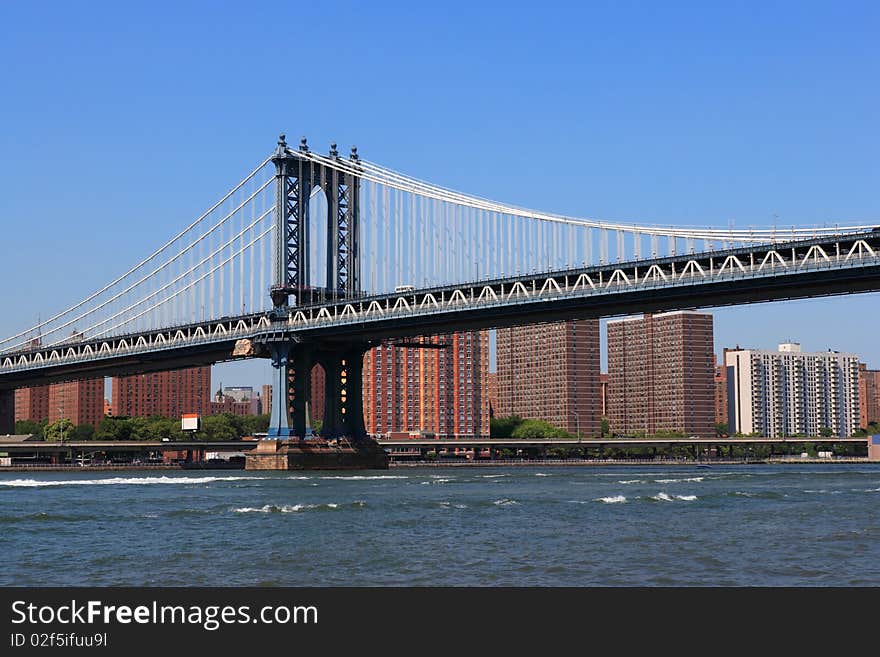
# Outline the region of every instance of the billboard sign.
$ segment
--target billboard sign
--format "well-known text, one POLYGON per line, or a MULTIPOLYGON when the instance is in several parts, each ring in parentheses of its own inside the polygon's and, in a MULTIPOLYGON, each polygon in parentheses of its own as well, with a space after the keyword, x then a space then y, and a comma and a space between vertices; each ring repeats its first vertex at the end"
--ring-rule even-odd
POLYGON ((184 414, 182 416, 181 425, 182 431, 198 431, 200 428, 200 416, 197 414, 184 414))

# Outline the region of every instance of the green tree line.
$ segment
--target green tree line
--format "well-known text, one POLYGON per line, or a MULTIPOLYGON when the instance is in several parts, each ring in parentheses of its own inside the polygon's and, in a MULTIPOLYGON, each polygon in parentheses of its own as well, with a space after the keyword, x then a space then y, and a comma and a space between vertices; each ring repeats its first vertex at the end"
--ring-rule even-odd
POLYGON ((50 441, 86 441, 91 440, 150 441, 194 439, 208 441, 223 441, 234 440, 257 433, 265 433, 268 429, 270 415, 257 415, 239 416, 227 413, 202 417, 200 430, 191 435, 181 430, 180 419, 159 416, 143 417, 115 417, 105 416, 97 428, 87 424, 74 426, 70 420, 63 419, 51 424, 45 421, 37 422, 28 420, 16 422, 15 428, 16 434, 33 434, 50 441))
POLYGON ((571 439, 575 438, 572 434, 545 421, 532 419, 524 419, 516 415, 506 417, 494 418, 490 421, 490 438, 537 439, 571 439))

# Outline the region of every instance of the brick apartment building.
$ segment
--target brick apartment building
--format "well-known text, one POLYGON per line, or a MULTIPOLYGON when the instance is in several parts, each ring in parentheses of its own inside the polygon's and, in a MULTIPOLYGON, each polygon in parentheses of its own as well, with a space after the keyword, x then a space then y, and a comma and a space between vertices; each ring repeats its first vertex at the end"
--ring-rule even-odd
POLYGON ((544 420, 571 433, 586 436, 598 436, 601 431, 602 406, 600 376, 600 349, 599 320, 568 321, 501 329, 496 332, 496 346, 498 385, 498 408, 495 416, 519 415, 524 418, 544 420))
POLYGON ((661 431, 679 431, 688 436, 713 437, 716 412, 713 319, 710 314, 682 311, 608 321, 608 367, 609 371, 608 412, 610 428, 616 434, 630 435, 639 432, 651 435, 661 431))
POLYGON ((29 420, 38 422, 49 419, 49 385, 15 389, 14 395, 15 413, 14 418, 16 422, 24 420, 29 420))
POLYGON ((114 416, 138 417, 161 416, 177 418, 184 414, 195 413, 205 416, 211 412, 211 366, 192 368, 123 377, 113 377, 112 382, 112 405, 114 416))
POLYGON ((48 395, 48 420, 50 424, 62 419, 67 419, 75 425, 90 425, 97 428, 104 416, 104 378, 83 380, 50 385, 48 395))
POLYGON ((498 416, 498 383, 497 372, 490 372, 487 376, 487 393, 489 398, 490 412, 490 417, 494 417, 498 416))
POLYGON ((726 425, 730 433, 730 428, 728 418, 728 407, 729 403, 727 367, 725 363, 726 356, 728 349, 724 349, 720 364, 715 364, 714 385, 715 411, 715 421, 716 425, 726 425))
POLYGON ((365 354, 363 376, 365 425, 369 434, 385 434, 393 432, 423 432, 446 438, 489 436, 488 353, 488 331, 474 331, 419 338, 424 342, 445 347, 425 349, 380 345, 365 354))
POLYGON ((875 422, 880 422, 880 370, 868 370, 866 364, 860 362, 859 367, 859 386, 860 416, 859 420, 861 428, 867 428, 870 423, 875 422))
MULTIPOLYGON (((325 406, 325 396, 326 392, 325 388, 326 380, 325 370, 319 365, 315 365, 312 370, 310 377, 311 387, 310 410, 312 421, 323 421, 324 410, 325 406)), ((271 411, 263 411, 267 413, 271 411)))
POLYGON ((273 397, 273 388, 271 384, 264 384, 262 387, 261 404, 262 414, 271 414, 271 410, 273 397))

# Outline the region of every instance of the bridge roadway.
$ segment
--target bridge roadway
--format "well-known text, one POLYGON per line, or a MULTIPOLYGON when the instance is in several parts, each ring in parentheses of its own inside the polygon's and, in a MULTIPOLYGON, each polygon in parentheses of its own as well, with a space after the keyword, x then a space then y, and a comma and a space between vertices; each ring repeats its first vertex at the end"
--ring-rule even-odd
MULTIPOLYGON (((639 447, 713 445, 789 445, 807 442, 828 444, 853 443, 867 444, 868 438, 771 438, 744 438, 687 439, 683 438, 551 440, 511 439, 448 439, 380 440, 379 444, 384 448, 524 448, 577 447, 581 448, 602 447, 639 447)), ((55 442, 43 441, 4 443, 0 436, 0 452, 17 453, 58 453, 67 451, 88 452, 134 452, 198 450, 211 451, 245 451, 255 448, 259 441, 251 440, 218 442, 206 441, 75 441, 55 442)))
POLYGON ((0 390, 71 380, 183 368, 242 358, 268 356, 268 344, 275 341, 345 345, 471 329, 484 329, 578 318, 590 318, 875 291, 880 290, 880 228, 871 232, 652 259, 533 274, 486 281, 320 303, 289 309, 286 316, 250 315, 118 336, 77 341, 0 355, 0 390), (235 351, 238 340, 247 340, 242 351, 235 351))

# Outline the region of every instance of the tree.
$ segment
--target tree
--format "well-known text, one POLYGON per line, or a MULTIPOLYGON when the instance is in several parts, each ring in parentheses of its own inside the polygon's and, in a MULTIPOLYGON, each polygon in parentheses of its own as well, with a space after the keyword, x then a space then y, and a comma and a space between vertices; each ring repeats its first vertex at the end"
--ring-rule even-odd
POLYGON ((601 436, 603 437, 610 436, 610 423, 607 417, 603 416, 601 420, 601 436))
POLYGON ((64 439, 70 439, 72 431, 74 427, 73 423, 69 420, 65 419, 61 419, 47 426, 45 433, 46 440, 51 441, 60 441, 64 439))
POLYGON ((522 418, 516 415, 506 417, 492 418, 490 421, 490 434, 491 438, 507 438, 511 437, 515 429, 523 422, 522 418))
MULTIPOLYGON (((104 417, 93 436, 102 440, 128 440, 159 441, 166 439, 173 441, 189 438, 189 432, 182 432, 180 419, 160 416, 145 417, 104 417)), ((243 437, 267 432, 269 424, 269 415, 239 416, 228 413, 202 418, 202 429, 190 437, 200 440, 235 440, 243 437)))
POLYGON ((545 421, 532 419, 523 421, 512 432, 511 437, 517 439, 562 439, 571 438, 571 435, 545 421))
POLYGON ((124 440, 128 438, 127 418, 119 417, 114 417, 104 416, 96 430, 96 437, 101 440, 124 440))
POLYGON ((202 419, 202 427, 195 437, 198 440, 215 441, 232 441, 242 436, 236 428, 233 415, 225 413, 218 415, 208 416, 202 419))
POLYGON ((77 425, 72 431, 69 440, 80 441, 86 441, 90 440, 94 437, 95 431, 94 426, 87 424, 77 425))
POLYGON ((830 437, 834 434, 833 433, 832 429, 828 427, 821 427, 819 431, 820 435, 823 437, 830 437))
POLYGON ((14 432, 19 435, 23 435, 27 434, 43 436, 44 432, 45 424, 31 420, 20 420, 16 422, 15 421, 14 432))
POLYGON ((130 440, 142 440, 144 441, 155 440, 156 438, 152 430, 151 424, 148 418, 136 417, 138 418, 130 418, 127 423, 130 440))
POLYGON ((729 432, 728 425, 727 423, 716 423, 715 426, 715 432, 716 436, 720 437, 724 437, 728 436, 729 432))
MULTIPOLYGON (((248 435, 252 436, 258 433, 266 433, 268 430, 270 417, 267 413, 262 415, 245 416, 241 418, 244 431, 243 435, 248 435)), ((318 421, 314 422, 317 426, 318 421)))

